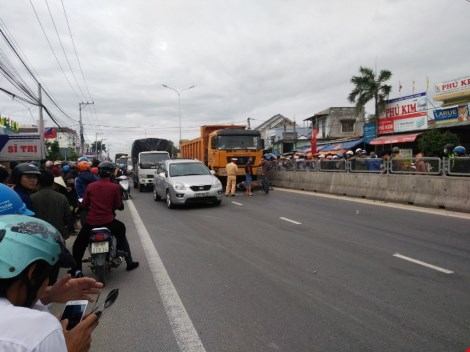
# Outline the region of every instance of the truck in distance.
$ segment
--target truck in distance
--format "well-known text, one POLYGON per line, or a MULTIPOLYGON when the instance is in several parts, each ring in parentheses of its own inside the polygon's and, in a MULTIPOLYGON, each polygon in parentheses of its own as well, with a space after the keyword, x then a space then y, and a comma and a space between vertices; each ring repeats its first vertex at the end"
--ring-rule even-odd
POLYGON ((170 159, 170 152, 172 151, 173 143, 165 139, 155 138, 147 138, 143 139, 138 139, 133 142, 131 150, 131 155, 133 167, 133 180, 134 188, 138 188, 141 193, 145 188, 149 188, 153 186, 153 178, 159 162, 170 159))
POLYGON ((205 125, 200 127, 200 137, 184 143, 181 146, 181 153, 183 158, 190 158, 197 159, 203 162, 212 170, 214 170, 216 175, 223 178, 227 177, 225 166, 230 162, 232 158, 236 158, 239 169, 237 177, 245 175, 245 166, 249 157, 253 157, 253 173, 256 174, 260 171, 259 166, 263 153, 264 144, 259 130, 246 130, 246 125, 205 125))

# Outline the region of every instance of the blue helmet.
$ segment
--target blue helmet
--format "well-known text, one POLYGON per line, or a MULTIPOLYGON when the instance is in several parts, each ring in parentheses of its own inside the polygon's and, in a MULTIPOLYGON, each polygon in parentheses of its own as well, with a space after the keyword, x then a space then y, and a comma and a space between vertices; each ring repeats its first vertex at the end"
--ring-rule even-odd
POLYGON ((42 220, 22 215, 2 215, 0 218, 0 233, 1 237, 0 246, 0 279, 5 279, 17 277, 26 268, 31 264, 39 260, 43 260, 52 266, 59 262, 63 267, 69 267, 74 263, 73 258, 65 246, 64 240, 58 230, 48 223, 42 220))
POLYGON ((84 157, 81 157, 77 160, 78 162, 83 161, 89 162, 89 159, 88 158, 83 156, 84 157))
POLYGON ((0 184, 0 215, 4 215, 13 214, 22 215, 33 216, 36 214, 29 210, 24 203, 18 194, 12 189, 4 184, 0 184))
POLYGON ((453 149, 453 153, 456 155, 465 155, 466 151, 465 147, 461 146, 457 146, 453 149))
POLYGON ((69 171, 70 170, 70 166, 68 165, 64 165, 62 168, 62 170, 64 173, 69 171))

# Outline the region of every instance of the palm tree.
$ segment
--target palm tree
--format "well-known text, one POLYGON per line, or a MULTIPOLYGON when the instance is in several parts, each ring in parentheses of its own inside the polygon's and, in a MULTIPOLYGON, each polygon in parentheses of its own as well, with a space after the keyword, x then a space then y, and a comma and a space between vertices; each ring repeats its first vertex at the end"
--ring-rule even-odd
POLYGON ((361 75, 352 77, 351 81, 355 86, 351 93, 349 94, 348 99, 351 102, 356 104, 356 108, 362 110, 369 101, 373 99, 375 104, 375 120, 378 121, 379 112, 382 112, 385 107, 385 102, 392 88, 390 85, 384 83, 391 78, 392 74, 389 70, 381 70, 377 77, 376 73, 372 69, 360 66, 359 70, 361 75))

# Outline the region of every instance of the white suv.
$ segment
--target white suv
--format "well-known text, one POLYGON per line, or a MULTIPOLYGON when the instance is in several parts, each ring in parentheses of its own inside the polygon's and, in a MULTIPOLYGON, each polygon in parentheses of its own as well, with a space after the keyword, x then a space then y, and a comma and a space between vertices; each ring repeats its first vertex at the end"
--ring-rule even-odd
POLYGON ((159 163, 153 179, 153 193, 155 202, 165 198, 168 208, 174 208, 175 205, 180 205, 205 202, 220 205, 223 194, 223 188, 221 183, 217 177, 202 162, 192 159, 170 159, 159 163))

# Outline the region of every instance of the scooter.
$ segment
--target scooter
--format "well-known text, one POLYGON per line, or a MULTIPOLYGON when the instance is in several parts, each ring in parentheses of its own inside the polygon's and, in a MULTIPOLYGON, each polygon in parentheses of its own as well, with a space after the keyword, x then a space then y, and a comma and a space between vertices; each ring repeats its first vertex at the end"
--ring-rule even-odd
POLYGON ((129 200, 127 199, 131 198, 130 192, 130 188, 128 176, 123 175, 116 178, 116 180, 117 180, 121 190, 122 198, 125 200, 129 200))
POLYGON ((104 227, 95 228, 91 231, 88 242, 88 249, 91 257, 83 262, 90 262, 92 271, 97 275, 99 281, 105 285, 106 277, 110 272, 112 268, 116 268, 120 266, 126 254, 124 251, 118 250, 116 247, 117 241, 108 228, 104 227))

